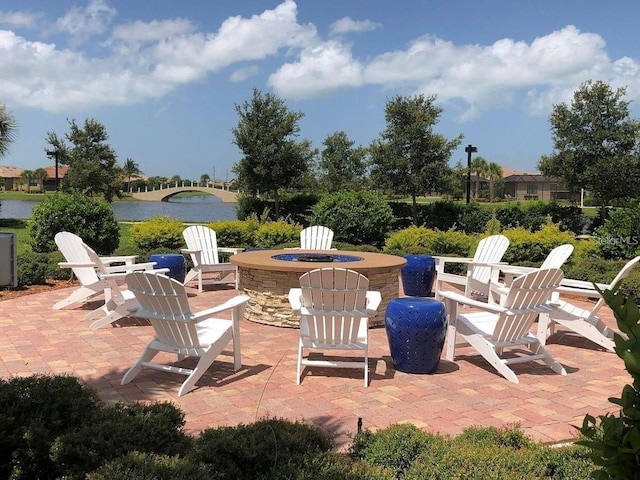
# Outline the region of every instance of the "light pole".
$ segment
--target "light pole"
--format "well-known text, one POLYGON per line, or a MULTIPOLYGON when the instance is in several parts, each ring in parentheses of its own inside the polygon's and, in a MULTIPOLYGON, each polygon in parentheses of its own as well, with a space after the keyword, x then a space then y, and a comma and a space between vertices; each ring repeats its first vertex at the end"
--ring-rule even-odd
POLYGON ((54 158, 55 160, 55 186, 57 192, 59 189, 59 177, 58 172, 59 154, 58 150, 46 150, 46 155, 50 158, 54 158))
POLYGON ((467 173, 466 196, 466 203, 468 204, 470 203, 471 181, 471 154, 477 151, 477 147, 473 146, 470 144, 464 149, 467 154, 467 165, 468 169, 467 173))

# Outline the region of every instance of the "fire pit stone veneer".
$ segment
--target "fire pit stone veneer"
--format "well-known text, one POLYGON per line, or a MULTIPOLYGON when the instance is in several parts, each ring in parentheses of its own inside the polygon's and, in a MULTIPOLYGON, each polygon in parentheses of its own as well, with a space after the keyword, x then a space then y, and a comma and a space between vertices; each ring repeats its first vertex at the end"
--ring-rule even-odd
POLYGON ((288 300, 289 289, 299 287, 299 276, 312 269, 329 267, 352 269, 364 274, 370 281, 369 290, 381 291, 382 301, 375 316, 370 319, 370 326, 378 327, 384 325, 384 313, 389 300, 399 297, 399 270, 407 262, 403 257, 369 252, 323 251, 302 251, 294 253, 280 250, 260 250, 235 254, 229 260, 238 266, 239 288, 250 297, 245 313, 245 318, 255 322, 283 327, 299 327, 299 317, 292 312, 288 300), (294 257, 299 255, 316 256, 312 261, 299 261, 294 257), (331 261, 318 261, 319 256, 332 255, 331 261))

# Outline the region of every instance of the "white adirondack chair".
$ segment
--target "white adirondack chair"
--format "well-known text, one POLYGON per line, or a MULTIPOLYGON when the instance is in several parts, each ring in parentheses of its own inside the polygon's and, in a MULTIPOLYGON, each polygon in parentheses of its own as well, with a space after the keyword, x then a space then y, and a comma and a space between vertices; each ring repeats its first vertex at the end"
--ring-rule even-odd
POLYGON ((109 298, 105 298, 105 304, 86 315, 84 320, 90 323, 90 330, 96 330, 103 326, 107 325, 124 317, 132 316, 139 307, 139 304, 134 295, 130 290, 120 287, 125 281, 126 274, 136 271, 146 271, 150 273, 165 273, 170 272, 168 268, 155 269, 156 262, 150 262, 137 264, 126 266, 128 270, 122 271, 122 267, 111 267, 105 264, 93 249, 82 242, 82 246, 86 251, 90 261, 95 265, 97 276, 107 284, 110 292, 109 298))
POLYGON ((328 250, 332 249, 332 241, 335 233, 329 228, 324 226, 310 226, 303 229, 300 234, 300 244, 302 249, 323 250, 328 250))
POLYGON ((295 288, 290 290, 289 299, 293 311, 301 314, 297 367, 297 385, 301 383, 302 365, 343 368, 356 368, 364 370, 364 384, 366 388, 369 382, 368 359, 368 317, 376 312, 381 300, 380 292, 368 292, 369 280, 365 276, 355 271, 341 268, 324 268, 312 270, 300 276, 300 289, 295 288), (329 360, 313 360, 304 356, 304 349, 326 351, 357 351, 363 353, 363 361, 329 360))
MULTIPOLYGON (((597 314, 605 303, 603 299, 592 283, 570 279, 565 279, 557 290, 561 298, 553 299, 557 306, 549 315, 541 316, 538 326, 538 337, 541 343, 545 344, 549 336, 555 332, 555 325, 559 324, 614 353, 615 344, 613 340, 614 329, 608 327, 597 314), (598 299, 591 309, 585 309, 577 306, 564 298, 563 294, 598 299)), ((597 283, 600 290, 612 289, 627 276, 640 260, 639 255, 625 264, 612 281, 608 284, 597 283)))
POLYGON ((513 279, 523 274, 531 272, 540 269, 544 269, 561 268, 573 252, 574 248, 572 244, 563 244, 551 250, 539 268, 511 265, 500 267, 500 269, 504 275, 504 283, 493 282, 490 288, 491 292, 490 299, 499 303, 499 298, 500 294, 505 288, 509 286, 513 279))
POLYGON ((183 284, 164 275, 145 272, 136 272, 126 276, 126 282, 140 304, 140 308, 134 313, 138 317, 148 319, 155 330, 155 336, 148 344, 138 361, 126 372, 121 382, 122 385, 129 383, 145 368, 187 375, 186 379, 179 389, 178 396, 181 396, 193 389, 197 382, 231 341, 234 371, 241 368, 240 320, 244 315, 244 309, 249 296, 239 295, 218 306, 194 313, 190 307, 187 293, 183 284), (176 353, 179 361, 187 357, 199 357, 198 363, 193 369, 151 362, 159 352, 176 353), (231 319, 219 318, 218 314, 231 310, 231 319))
POLYGON ((198 291, 203 292, 203 284, 217 284, 232 283, 238 290, 238 283, 237 266, 227 262, 220 263, 218 253, 225 252, 233 254, 243 250, 239 248, 222 248, 218 247, 216 234, 214 230, 202 225, 188 226, 183 232, 183 236, 188 247, 181 252, 190 255, 193 266, 187 274, 184 281, 185 285, 196 277, 198 281, 198 291), (214 273, 213 277, 205 279, 202 276, 207 273, 214 273), (226 278, 231 274, 233 274, 233 281, 226 278))
POLYGON ((500 264, 503 256, 509 245, 509 239, 502 235, 492 235, 481 240, 478 245, 473 258, 461 257, 452 257, 434 256, 436 267, 435 294, 436 298, 440 298, 444 283, 464 292, 467 297, 474 296, 489 297, 490 289, 490 282, 497 282, 499 270, 495 267, 500 264), (446 263, 467 263, 467 275, 458 275, 445 272, 446 263))
POLYGON ((482 302, 453 291, 442 291, 441 295, 445 302, 449 319, 447 337, 446 356, 447 360, 453 361, 455 357, 455 348, 461 344, 456 342, 456 335, 460 335, 464 340, 463 344, 470 344, 502 375, 508 380, 514 383, 520 383, 515 373, 508 365, 518 363, 542 360, 556 373, 567 375, 563 366, 552 357, 535 335, 530 332, 532 326, 538 315, 551 312, 554 308, 550 303, 551 296, 562 280, 563 274, 561 269, 549 269, 530 272, 514 279, 501 305, 482 302), (515 349, 516 356, 505 358, 502 353, 507 349, 515 349), (467 313, 468 309, 458 309, 461 304, 480 310, 467 313), (521 352, 525 348, 530 349, 529 353, 521 352))
MULTIPOLYGON (((87 252, 83 246, 83 242, 80 237, 72 233, 63 231, 56 234, 54 238, 56 244, 67 261, 57 264, 62 268, 70 268, 80 284, 68 297, 56 303, 52 308, 61 309, 80 302, 85 302, 98 295, 104 293, 106 302, 110 299, 111 291, 111 285, 106 281, 98 276, 95 263, 90 259, 87 252)), ((102 263, 110 267, 111 272, 125 272, 135 268, 142 269, 151 268, 154 264, 135 264, 136 256, 113 256, 109 257, 100 257, 102 263), (113 263, 125 264, 118 266, 112 266, 113 263)), ((124 276, 114 280, 117 284, 123 284, 124 276)))

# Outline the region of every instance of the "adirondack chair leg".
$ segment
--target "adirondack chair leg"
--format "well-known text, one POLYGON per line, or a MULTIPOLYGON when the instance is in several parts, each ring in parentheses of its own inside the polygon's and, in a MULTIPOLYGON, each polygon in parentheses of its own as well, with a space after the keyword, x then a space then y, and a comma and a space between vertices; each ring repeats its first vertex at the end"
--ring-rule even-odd
POLYGON ((86 287, 81 286, 75 290, 66 298, 54 304, 53 309, 58 310, 79 302, 85 302, 89 299, 99 294, 103 293, 103 289, 96 291, 86 287))
POLYGON ((552 323, 548 314, 540 314, 538 318, 537 337, 541 345, 546 345, 546 339, 550 336, 551 332, 551 325, 552 323))
POLYGON ((473 335, 465 335, 466 340, 503 376, 510 382, 518 384, 519 381, 516 375, 503 361, 490 343, 480 336, 475 334, 473 335))
POLYGON ((456 341, 457 323, 457 302, 445 298, 446 310, 448 316, 447 331, 447 343, 445 353, 445 358, 449 361, 454 361, 456 341))
POLYGON ((369 364, 368 349, 365 349, 364 354, 364 384, 365 388, 369 386, 369 364))
POLYGON ((191 269, 187 274, 185 277, 183 284, 185 285, 198 276, 198 271, 191 269))
POLYGON ((121 385, 124 385, 132 381, 141 371, 144 363, 150 362, 159 352, 159 350, 153 349, 148 346, 147 347, 141 356, 135 364, 126 372, 121 381, 121 385))
POLYGON ((566 325, 571 321, 571 329, 580 335, 614 353, 615 344, 613 340, 613 333, 598 317, 592 322, 579 319, 571 320, 561 320, 557 322, 566 325))
POLYGON ((543 361, 555 372, 562 375, 566 376, 567 373, 564 367, 550 355, 542 345, 536 342, 538 347, 531 349, 535 354, 539 354, 544 355, 543 361))
POLYGON ((302 363, 303 348, 302 341, 300 341, 299 344, 298 352, 297 367, 297 385, 300 385, 301 381, 301 377, 302 363))

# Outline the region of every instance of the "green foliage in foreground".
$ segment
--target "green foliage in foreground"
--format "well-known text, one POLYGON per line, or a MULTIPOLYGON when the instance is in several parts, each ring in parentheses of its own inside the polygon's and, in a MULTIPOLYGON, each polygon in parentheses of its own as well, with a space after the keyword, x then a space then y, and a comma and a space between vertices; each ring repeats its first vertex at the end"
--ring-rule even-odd
POLYGON ((622 335, 614 332, 615 352, 624 362, 625 368, 634 381, 624 386, 620 397, 610 397, 609 401, 619 406, 621 410, 618 415, 610 414, 600 415, 597 420, 591 415, 586 416, 580 429, 585 438, 578 443, 591 449, 591 458, 600 468, 592 478, 628 480, 640 479, 640 313, 635 298, 626 297, 614 287, 613 291, 607 290, 601 293, 606 303, 612 309, 619 329, 622 335))
POLYGON ((266 418, 250 424, 206 429, 196 438, 184 433, 184 414, 177 406, 165 402, 106 405, 100 401, 96 391, 81 384, 71 376, 34 376, 0 381, 0 478, 23 479, 75 479, 110 480, 143 479, 217 479, 372 480, 458 478, 490 479, 513 478, 585 479, 594 468, 584 447, 550 448, 529 440, 518 428, 470 428, 458 437, 434 435, 407 424, 392 425, 375 433, 365 430, 357 434, 348 453, 336 453, 332 436, 318 428, 300 421, 266 418))

